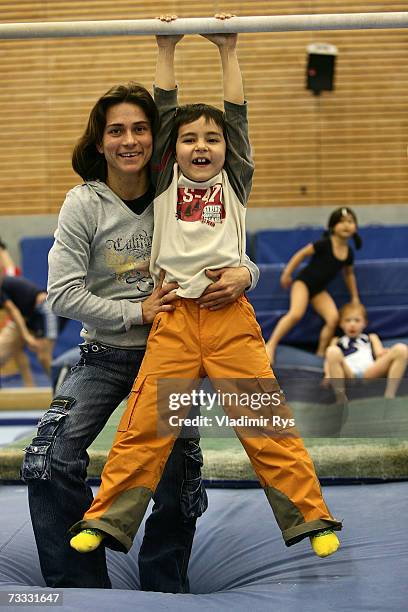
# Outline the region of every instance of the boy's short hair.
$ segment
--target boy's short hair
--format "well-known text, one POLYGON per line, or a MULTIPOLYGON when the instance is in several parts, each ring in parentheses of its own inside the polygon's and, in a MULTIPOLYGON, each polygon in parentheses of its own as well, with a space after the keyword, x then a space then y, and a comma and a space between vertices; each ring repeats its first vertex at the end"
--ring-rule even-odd
POLYGON ((194 104, 188 104, 177 108, 175 115, 170 138, 172 150, 175 151, 180 126, 191 123, 203 117, 205 118, 207 122, 212 121, 222 129, 225 140, 226 140, 226 123, 224 113, 219 109, 213 106, 201 103, 194 104))
POLYGON ((339 319, 340 321, 348 315, 348 313, 355 311, 359 311, 366 321, 368 321, 368 317, 366 309, 363 304, 359 303, 360 304, 355 304, 350 302, 343 305, 339 311, 339 319))

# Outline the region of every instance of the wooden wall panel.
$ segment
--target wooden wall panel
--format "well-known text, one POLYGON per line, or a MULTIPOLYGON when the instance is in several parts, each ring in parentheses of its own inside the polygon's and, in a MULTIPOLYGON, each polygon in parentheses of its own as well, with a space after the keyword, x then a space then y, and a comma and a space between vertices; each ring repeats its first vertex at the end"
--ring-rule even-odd
MULTIPOLYGON (((256 174, 251 206, 304 205, 408 204, 408 167, 406 151, 407 138, 408 30, 241 34, 239 51, 250 108, 251 135, 256 163, 256 174), (316 98, 305 89, 306 46, 312 42, 330 42, 339 48, 334 91, 316 98)), ((91 106, 112 84, 133 79, 151 87, 155 58, 155 41, 147 37, 98 38, 20 41, 0 41, 0 214, 45 214, 58 212, 66 191, 79 181, 70 166, 71 151, 85 124, 91 106)), ((169 12, 188 17, 207 16, 221 10, 235 12, 240 15, 333 13, 407 10, 406 2, 353 2, 348 0, 219 2, 182 0, 136 3, 132 0, 53 0, 12 2, 3 0, 0 6, 0 22, 146 18, 169 12)), ((188 36, 179 47, 176 64, 182 102, 203 100, 216 105, 222 104, 220 74, 216 48, 197 36, 188 36)))

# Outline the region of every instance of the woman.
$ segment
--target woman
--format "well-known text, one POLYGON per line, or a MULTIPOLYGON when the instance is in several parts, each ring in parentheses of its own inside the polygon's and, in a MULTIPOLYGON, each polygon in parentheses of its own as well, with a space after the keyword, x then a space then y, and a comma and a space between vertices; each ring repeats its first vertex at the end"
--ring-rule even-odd
MULTIPOLYGON (((157 111, 149 92, 139 84, 131 83, 114 87, 98 100, 91 112, 87 127, 73 153, 73 169, 86 181, 69 192, 60 213, 54 244, 49 257, 49 299, 55 314, 83 321, 81 356, 39 424, 37 435, 27 448, 22 470, 23 479, 28 483, 30 510, 44 577, 49 587, 110 587, 103 548, 89 555, 81 555, 70 548, 66 534, 69 526, 80 519, 92 501, 92 492, 85 482, 88 457, 86 450, 103 428, 114 409, 129 393, 143 357, 150 324, 157 313, 172 310, 174 283, 153 290, 148 270, 153 227, 153 203, 154 191, 148 165, 153 151, 153 140, 157 127, 157 111)), ((178 439, 155 497, 155 506, 146 524, 146 531, 139 557, 141 588, 146 590, 181 592, 188 590, 187 569, 197 518, 206 508, 206 494, 201 482, 202 457, 197 439, 178 439)), ((244 267, 233 269, 226 268, 210 274, 216 281, 199 300, 204 307, 216 309, 236 299, 251 282, 249 270, 244 267)), ((259 277, 257 267, 248 262, 254 281, 259 277)))

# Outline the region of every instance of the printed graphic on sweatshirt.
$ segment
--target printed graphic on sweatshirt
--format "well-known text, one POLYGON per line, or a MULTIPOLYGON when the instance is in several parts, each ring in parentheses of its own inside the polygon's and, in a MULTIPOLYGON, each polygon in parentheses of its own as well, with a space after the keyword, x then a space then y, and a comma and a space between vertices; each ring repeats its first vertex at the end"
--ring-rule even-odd
POLYGON ((222 223, 225 218, 225 209, 222 200, 222 185, 218 183, 210 187, 202 189, 196 188, 178 187, 177 194, 177 219, 189 222, 200 222, 212 226, 222 223))
POLYGON ((150 293, 153 288, 153 281, 149 273, 150 256, 151 250, 152 237, 145 230, 137 235, 132 235, 126 238, 120 237, 107 240, 105 244, 105 261, 108 268, 112 270, 112 275, 117 282, 129 284, 136 284, 136 289, 142 293, 150 293))

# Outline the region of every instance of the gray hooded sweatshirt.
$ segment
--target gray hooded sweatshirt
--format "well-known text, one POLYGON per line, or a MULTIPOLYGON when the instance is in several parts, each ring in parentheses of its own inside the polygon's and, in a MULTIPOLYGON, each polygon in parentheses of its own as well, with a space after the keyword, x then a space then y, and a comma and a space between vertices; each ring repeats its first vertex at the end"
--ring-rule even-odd
POLYGON ((83 327, 81 334, 86 342, 97 341, 112 346, 124 348, 145 347, 150 326, 143 324, 141 302, 151 293, 153 284, 148 272, 153 229, 153 202, 139 215, 133 213, 123 201, 103 182, 92 181, 76 187, 69 191, 60 212, 54 243, 49 255, 48 299, 54 312, 61 316, 82 321, 83 327))

